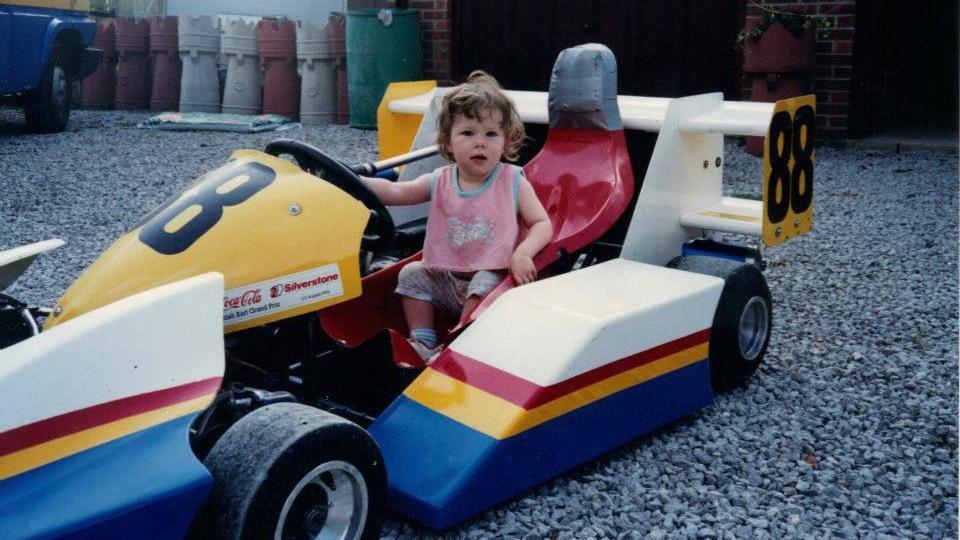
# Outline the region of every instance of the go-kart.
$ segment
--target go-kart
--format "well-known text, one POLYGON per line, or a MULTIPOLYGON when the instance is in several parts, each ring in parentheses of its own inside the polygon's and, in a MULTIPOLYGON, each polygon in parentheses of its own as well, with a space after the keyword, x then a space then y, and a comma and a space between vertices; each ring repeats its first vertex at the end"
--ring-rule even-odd
MULTIPOLYGON (((413 82, 391 85, 380 108, 380 141, 414 153, 352 168, 302 141, 278 140, 261 151, 237 150, 227 162, 160 206, 104 252, 48 311, 1 298, 0 388, 14 406, 0 421, 0 532, 10 537, 66 534, 192 537, 376 537, 388 506, 436 529, 448 527, 643 434, 710 404, 716 391, 746 382, 762 361, 770 339, 772 306, 759 245, 735 245, 708 238, 713 231, 738 234, 772 246, 812 229, 814 99, 810 96, 770 104, 725 102, 719 93, 675 99, 617 96, 615 59, 603 45, 585 45, 561 52, 552 74, 549 93, 508 92, 525 121, 550 124, 543 150, 523 168, 554 223, 554 240, 534 259, 541 279, 519 288, 508 277, 462 320, 445 321, 443 353, 427 367, 410 348, 395 286, 400 268, 420 257, 424 228, 423 209, 387 209, 357 177, 406 161, 400 182, 431 166, 437 102, 445 90, 413 82), (722 196, 723 135, 766 135, 763 202, 722 196), (642 129, 660 133, 641 188, 635 183, 623 130, 642 129)), ((58 245, 49 241, 0 253, 0 285, 7 287, 37 255, 58 245)))

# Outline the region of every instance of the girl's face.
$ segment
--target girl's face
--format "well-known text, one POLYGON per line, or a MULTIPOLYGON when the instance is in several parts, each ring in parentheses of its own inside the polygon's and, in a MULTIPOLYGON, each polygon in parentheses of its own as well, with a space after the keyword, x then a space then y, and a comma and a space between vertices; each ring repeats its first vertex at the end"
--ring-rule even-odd
POLYGON ((505 142, 505 135, 501 127, 502 115, 498 110, 486 110, 481 112, 480 119, 472 119, 462 115, 455 116, 453 121, 447 150, 452 154, 459 169, 460 177, 470 182, 478 183, 484 181, 497 164, 502 156, 505 142))

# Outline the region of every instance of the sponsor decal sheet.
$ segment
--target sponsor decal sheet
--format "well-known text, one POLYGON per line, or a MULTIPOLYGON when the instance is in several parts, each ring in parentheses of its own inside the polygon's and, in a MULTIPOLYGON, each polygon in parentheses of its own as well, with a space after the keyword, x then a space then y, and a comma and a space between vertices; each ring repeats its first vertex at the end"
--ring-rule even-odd
POLYGON ((334 263, 313 269, 236 288, 225 291, 223 320, 225 325, 236 323, 278 312, 296 308, 305 305, 320 302, 343 295, 343 288, 338 265, 334 263))

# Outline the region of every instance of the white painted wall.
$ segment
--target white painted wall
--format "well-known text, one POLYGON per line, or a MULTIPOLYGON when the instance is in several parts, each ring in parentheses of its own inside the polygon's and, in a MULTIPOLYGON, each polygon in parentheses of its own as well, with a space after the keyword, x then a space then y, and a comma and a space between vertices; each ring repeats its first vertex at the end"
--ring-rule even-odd
POLYGON ((206 15, 212 16, 221 15, 245 15, 261 17, 285 17, 289 19, 305 21, 321 27, 325 24, 330 13, 336 11, 345 11, 345 0, 251 0, 240 2, 233 0, 167 0, 166 15, 175 16, 206 15))

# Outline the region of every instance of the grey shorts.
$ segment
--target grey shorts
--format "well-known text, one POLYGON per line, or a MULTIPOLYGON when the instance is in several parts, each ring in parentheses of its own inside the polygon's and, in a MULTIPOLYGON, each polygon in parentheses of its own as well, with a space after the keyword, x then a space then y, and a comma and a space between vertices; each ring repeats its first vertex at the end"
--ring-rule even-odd
POLYGON ((430 302, 438 309, 459 316, 466 299, 472 296, 483 297, 499 284, 506 275, 506 271, 478 271, 471 275, 459 275, 447 270, 425 267, 419 260, 405 266, 399 273, 396 294, 430 302))

